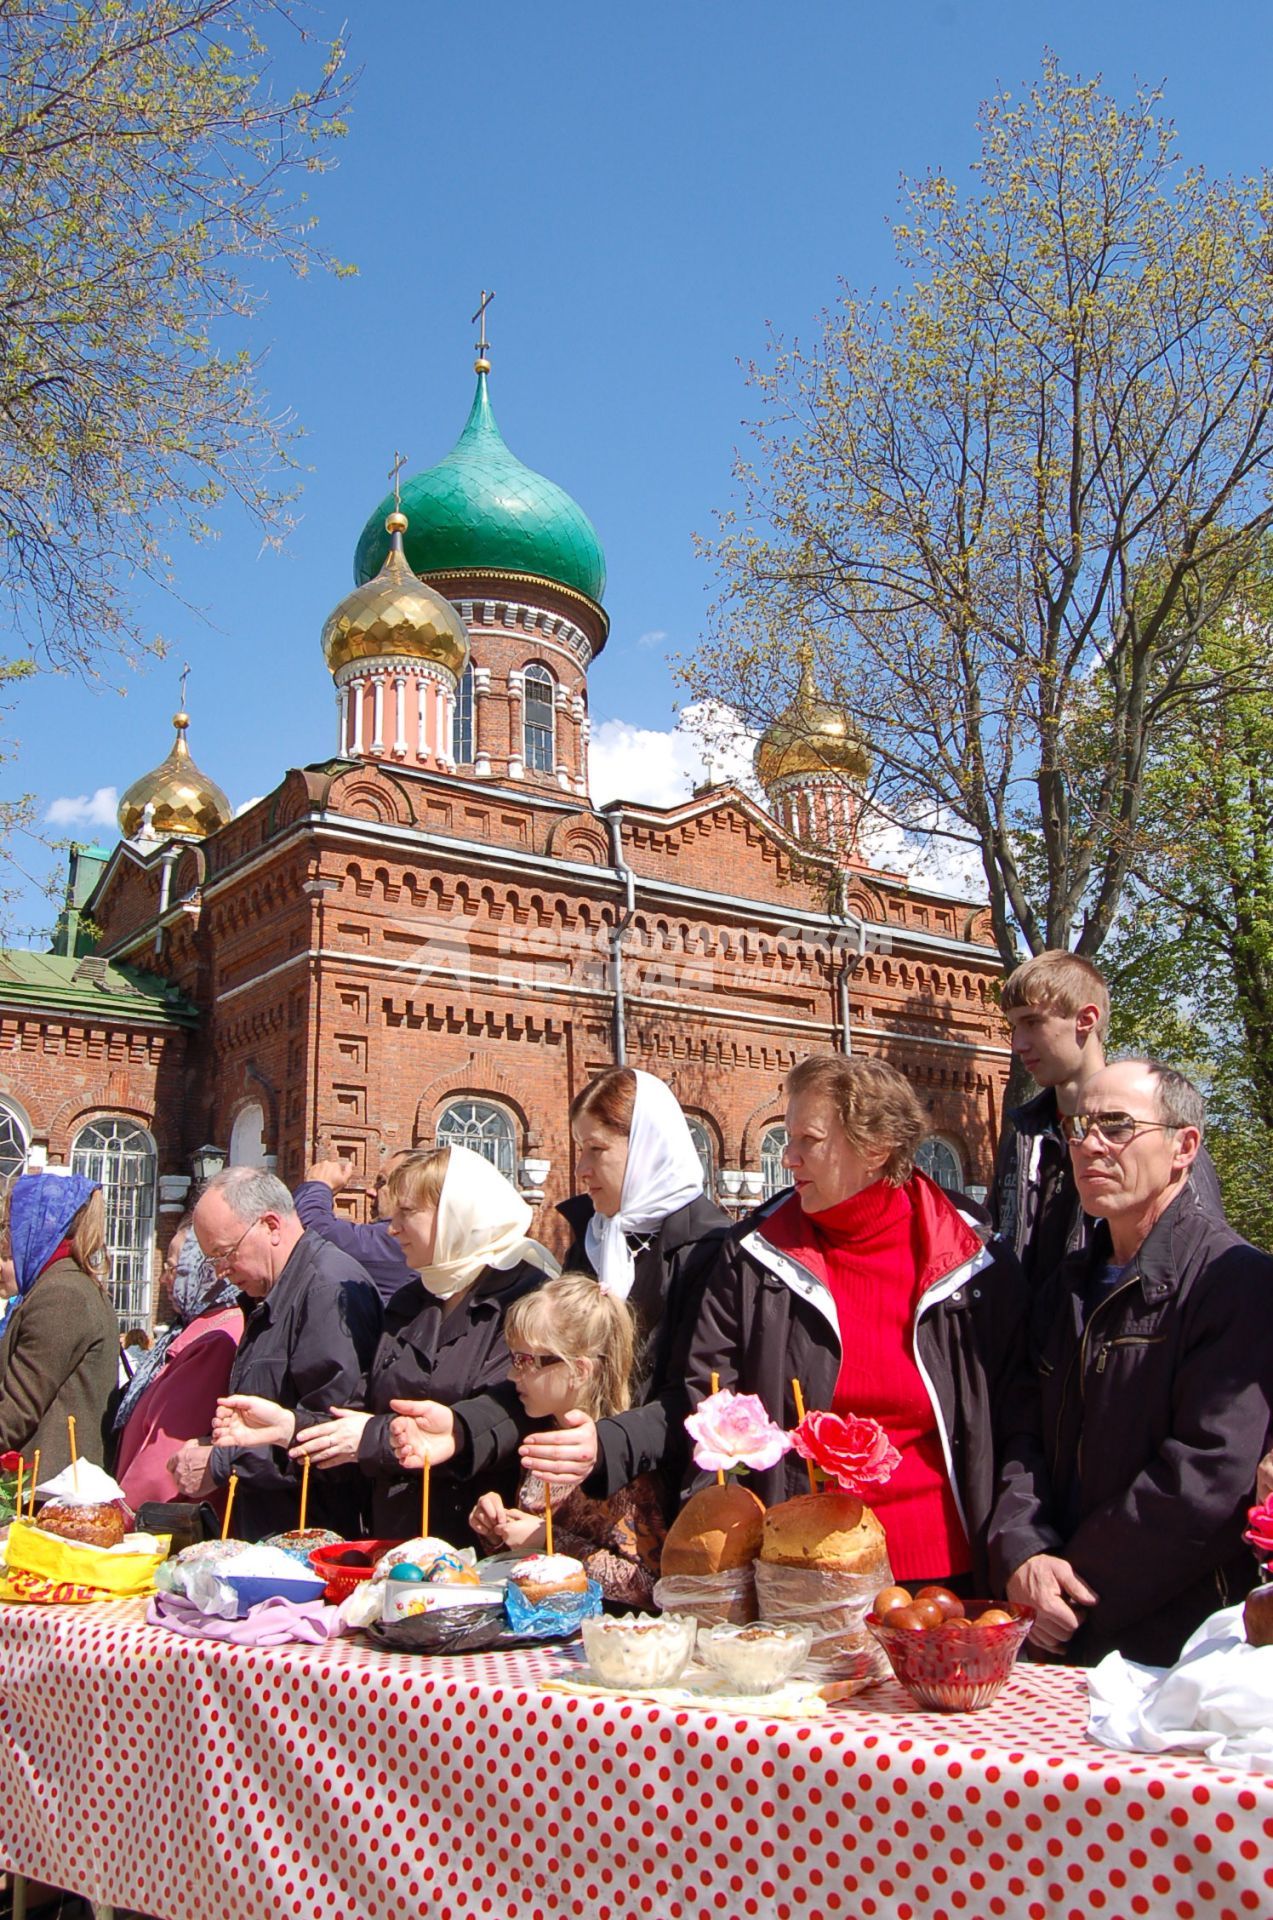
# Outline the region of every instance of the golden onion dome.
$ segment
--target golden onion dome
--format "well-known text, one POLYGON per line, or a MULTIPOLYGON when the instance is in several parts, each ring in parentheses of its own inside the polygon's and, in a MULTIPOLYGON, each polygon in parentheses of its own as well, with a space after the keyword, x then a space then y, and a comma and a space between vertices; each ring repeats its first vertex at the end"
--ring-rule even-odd
POLYGON ((793 703, 763 732, 755 750, 754 763, 759 780, 768 793, 780 782, 803 775, 837 773, 861 784, 870 772, 870 756, 844 713, 820 698, 817 692, 811 661, 807 654, 803 656, 798 689, 793 703))
POLYGON ((357 661, 395 655, 432 661, 459 679, 469 658, 467 628, 448 601, 413 572, 404 554, 402 536, 409 524, 405 515, 394 510, 383 523, 391 538, 390 549, 379 572, 345 596, 329 617, 322 631, 322 645, 328 667, 332 672, 357 661))
POLYGON ((190 716, 181 710, 172 717, 177 736, 169 755, 155 768, 134 782, 120 799, 117 815, 122 835, 129 840, 144 832, 159 839, 173 836, 206 837, 227 824, 233 816, 225 793, 197 767, 190 755, 186 737, 190 716))

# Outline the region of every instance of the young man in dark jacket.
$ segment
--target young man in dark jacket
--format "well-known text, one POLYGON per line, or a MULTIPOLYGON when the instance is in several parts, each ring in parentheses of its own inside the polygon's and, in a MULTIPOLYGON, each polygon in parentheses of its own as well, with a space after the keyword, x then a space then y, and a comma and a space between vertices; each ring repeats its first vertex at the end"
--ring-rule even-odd
MULTIPOLYGON (((1087 1087, 1106 1067, 1104 1047, 1110 1020, 1110 995, 1103 975, 1088 959, 1065 950, 1048 950, 1021 964, 1003 985, 1001 1005, 1012 1036, 1012 1050, 1042 1091, 1029 1101, 1005 1112, 991 1196, 991 1214, 995 1231, 1014 1248, 1031 1290, 1042 1288, 1069 1254, 1081 1252, 1089 1243, 1091 1224, 1081 1205, 1062 1128, 1063 1117, 1086 1105, 1087 1087)), ((1219 1185, 1210 1156, 1202 1148, 1191 1175, 1208 1209, 1224 1217, 1219 1185)))
POLYGON ((400 1289, 416 1279, 397 1241, 391 1236, 383 1210, 384 1187, 390 1173, 411 1151, 407 1148, 390 1155, 376 1175, 375 1187, 379 1218, 366 1224, 347 1219, 335 1213, 334 1196, 348 1187, 355 1173, 351 1162, 335 1159, 320 1161, 310 1166, 294 1193, 295 1208, 303 1226, 358 1261, 386 1305, 400 1289))
POLYGON ((1038 1379, 1035 1432, 991 1535, 991 1565, 1010 1598, 1037 1607, 1034 1641, 1044 1651, 1090 1664, 1115 1648, 1131 1659, 1168 1666, 1202 1619, 1249 1588, 1255 1569, 1241 1538, 1246 1510, 1273 1419, 1273 1259, 1246 1244, 1206 1204, 1189 1177, 1201 1142, 1204 1103, 1184 1076, 1148 1060, 1118 1062, 1087 1082, 1083 1110, 1065 1118, 1078 1201, 1097 1224, 1088 1249, 1068 1257, 1036 1304, 1031 1345, 1038 1379))

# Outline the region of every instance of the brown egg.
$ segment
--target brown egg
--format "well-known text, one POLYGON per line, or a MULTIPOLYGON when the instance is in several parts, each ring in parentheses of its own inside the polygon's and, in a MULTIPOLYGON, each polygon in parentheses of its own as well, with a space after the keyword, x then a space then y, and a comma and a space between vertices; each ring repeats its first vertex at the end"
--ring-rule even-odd
POLYGON ((942 1625, 944 1621, 944 1616, 940 1607, 931 1599, 917 1599, 912 1604, 910 1609, 922 1622, 924 1626, 930 1628, 942 1625))
POLYGON ((885 1623, 889 1629, 920 1633, 925 1631, 930 1623, 919 1614, 914 1606, 907 1606, 890 1611, 885 1623))
POLYGON ((939 1585, 929 1585, 920 1589, 917 1600, 931 1600, 940 1608, 944 1619, 959 1619, 965 1617, 966 1610, 962 1601, 950 1590, 939 1585))
POLYGON ((1004 1624, 1012 1624, 1014 1616, 1008 1612, 998 1608, 988 1608, 976 1617, 974 1624, 978 1626, 984 1626, 1004 1624))
POLYGON ((882 1619, 900 1609, 911 1606, 912 1596, 907 1590, 894 1584, 883 1589, 877 1594, 873 1603, 873 1610, 878 1619, 882 1619))

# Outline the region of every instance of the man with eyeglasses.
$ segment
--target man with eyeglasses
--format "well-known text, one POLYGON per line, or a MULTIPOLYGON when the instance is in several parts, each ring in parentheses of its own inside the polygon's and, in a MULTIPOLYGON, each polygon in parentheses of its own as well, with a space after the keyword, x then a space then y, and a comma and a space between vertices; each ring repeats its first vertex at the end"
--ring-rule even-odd
POLYGON ((1110 1065, 1087 1083, 1082 1109, 1064 1118, 1075 1183, 1084 1211, 1097 1222, 1088 1248, 1065 1259, 1036 1304, 1031 1341, 1035 1380, 1032 1410, 1007 1451, 1023 1491, 1010 1511, 1000 1510, 990 1552, 1009 1597, 1038 1609, 1033 1640, 1045 1653, 1090 1664, 1113 1649, 1148 1664, 1172 1665, 1188 1635, 1213 1611, 1242 1596, 1253 1582, 1253 1561, 1240 1536, 1273 1419, 1273 1259, 1244 1242, 1206 1203, 1189 1178, 1205 1125, 1203 1099, 1184 1075, 1148 1059, 1110 1065))
POLYGON ((388 1155, 374 1177, 377 1220, 364 1224, 337 1215, 334 1204, 335 1195, 349 1188, 356 1170, 351 1162, 335 1157, 320 1160, 309 1166, 303 1182, 293 1191, 296 1210, 303 1225, 359 1262, 384 1302, 416 1278, 398 1243, 389 1233, 387 1221, 392 1209, 384 1198, 387 1177, 413 1150, 405 1147, 388 1155))
MULTIPOLYGON (((350 1256, 304 1228, 287 1189, 271 1172, 235 1166, 212 1178, 201 1195, 193 1212, 193 1227, 201 1248, 218 1272, 238 1287, 246 1325, 229 1378, 229 1393, 263 1395, 308 1421, 363 1402, 364 1378, 379 1337, 381 1302, 362 1268, 350 1256)), ((238 1485, 233 1517, 235 1534, 251 1541, 298 1525, 300 1469, 282 1448, 225 1448, 191 1440, 169 1462, 184 1499, 199 1499, 237 1473, 238 1485)), ((362 1487, 356 1468, 315 1475, 310 1488, 310 1522, 348 1534, 358 1532, 362 1487)))

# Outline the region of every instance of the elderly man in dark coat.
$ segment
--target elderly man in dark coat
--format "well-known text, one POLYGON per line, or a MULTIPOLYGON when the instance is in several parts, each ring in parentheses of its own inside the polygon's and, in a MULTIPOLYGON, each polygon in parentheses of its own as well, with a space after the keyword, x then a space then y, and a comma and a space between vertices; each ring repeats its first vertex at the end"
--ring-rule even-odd
MULTIPOLYGON (((246 1325, 230 1378, 230 1393, 263 1395, 297 1413, 325 1416, 334 1408, 362 1404, 365 1376, 382 1326, 380 1299, 361 1266, 348 1255, 303 1227, 287 1189, 273 1174, 254 1168, 228 1168, 208 1184, 194 1209, 193 1226, 201 1248, 217 1270, 239 1287, 246 1325)), ((283 1449, 216 1448, 191 1440, 174 1457, 172 1468, 184 1498, 199 1499, 237 1473, 239 1481, 232 1530, 248 1540, 293 1528, 298 1524, 300 1470, 283 1449)), ((351 1535, 359 1531, 360 1483, 352 1470, 319 1477, 311 1486, 311 1523, 351 1535)))

